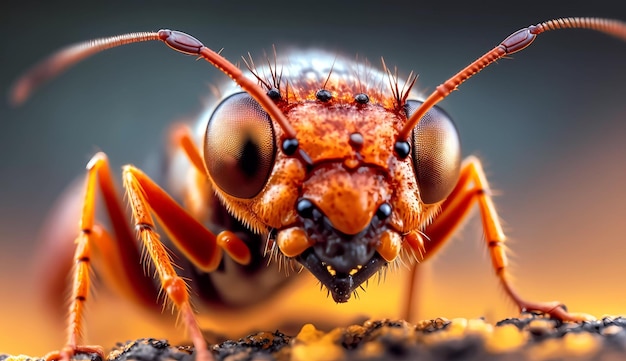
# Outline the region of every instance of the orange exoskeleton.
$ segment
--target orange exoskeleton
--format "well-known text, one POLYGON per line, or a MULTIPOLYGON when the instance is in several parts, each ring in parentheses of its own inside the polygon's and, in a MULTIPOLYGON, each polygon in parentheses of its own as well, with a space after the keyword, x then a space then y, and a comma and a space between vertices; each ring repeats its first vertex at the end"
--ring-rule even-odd
POLYGON ((117 279, 131 288, 139 299, 153 299, 161 288, 179 312, 200 359, 212 359, 191 307, 189 286, 207 304, 219 302, 244 305, 269 296, 284 284, 284 278, 272 278, 277 268, 266 267, 267 258, 302 266, 318 279, 336 302, 347 302, 353 293, 371 277, 402 257, 413 265, 431 256, 450 236, 471 208, 478 203, 492 265, 505 291, 520 309, 543 312, 563 320, 580 320, 583 316, 569 313, 557 302, 529 302, 514 290, 506 272, 505 237, 492 201, 489 186, 478 158, 470 157, 462 161, 459 137, 450 116, 435 105, 467 79, 495 61, 526 47, 543 31, 566 28, 588 28, 626 39, 626 22, 591 18, 565 18, 545 22, 518 31, 435 89, 429 97, 419 101, 411 90, 416 78, 412 73, 404 84, 383 64, 383 71, 324 53, 295 54, 257 69, 251 58, 244 60, 249 72, 243 71, 187 34, 163 29, 156 33, 135 33, 83 43, 62 50, 33 69, 15 85, 12 101, 22 103, 37 86, 76 62, 105 49, 134 42, 161 40, 179 52, 204 58, 233 79, 235 84, 215 107, 204 113, 199 121, 199 135, 182 124, 172 132, 173 145, 186 156, 190 171, 179 186, 180 204, 138 168, 128 165, 123 168, 123 183, 137 237, 133 235, 105 155, 98 152, 88 164, 79 231, 74 256, 73 284, 67 345, 59 351, 48 354, 47 359, 67 359, 79 352, 103 352, 98 346, 84 346, 81 337, 84 308, 90 286, 91 250, 95 246, 105 254, 104 264, 117 279), (158 282, 147 282, 139 264, 138 237, 158 274, 158 282), (101 192, 112 234, 95 217, 96 195, 101 192), (238 277, 250 277, 260 281, 243 292, 233 289, 238 277), (212 282, 213 274, 231 272, 228 285, 212 282), (178 254, 182 270, 175 269, 169 251, 178 254), (164 230, 163 242, 157 228, 164 230))

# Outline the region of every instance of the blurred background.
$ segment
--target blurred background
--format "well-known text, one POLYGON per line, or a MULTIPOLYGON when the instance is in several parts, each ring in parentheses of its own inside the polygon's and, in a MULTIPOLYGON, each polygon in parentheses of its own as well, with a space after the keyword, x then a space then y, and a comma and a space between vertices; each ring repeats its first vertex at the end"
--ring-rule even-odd
MULTIPOLYGON (((474 153, 482 159, 492 186, 497 192, 495 200, 509 237, 517 289, 531 300, 561 300, 573 311, 595 314, 626 314, 626 102, 626 44, 606 35, 582 30, 566 30, 544 34, 528 49, 494 65, 466 83, 442 103, 458 124, 465 156, 474 153)), ((417 89, 426 93, 519 28, 555 17, 582 15, 626 18, 624 5, 613 1, 533 3, 514 6, 507 2, 443 3, 305 2, 275 1, 133 2, 104 2, 88 5, 78 1, 41 4, 29 1, 10 1, 0 4, 0 28, 4 40, 0 50, 0 94, 6 99, 12 82, 33 64, 64 45, 88 39, 136 31, 170 28, 189 32, 233 61, 249 52, 258 60, 275 45, 279 49, 319 47, 352 57, 357 54, 378 66, 381 55, 405 77, 412 69, 419 74, 417 89)), ((115 169, 126 163, 140 164, 161 146, 169 123, 199 113, 211 86, 228 80, 208 64, 181 56, 156 43, 135 45, 106 52, 80 64, 38 91, 25 105, 15 108, 0 100, 0 304, 0 352, 38 354, 63 346, 65 325, 50 323, 35 292, 37 283, 32 271, 40 229, 48 210, 67 185, 83 173, 86 162, 98 150, 106 151, 115 169)), ((476 213, 460 233, 427 267, 419 318, 485 316, 491 321, 518 314, 496 284, 476 213)), ((345 305, 336 305, 308 279, 301 285, 314 296, 295 298, 305 316, 315 312, 398 317, 403 285, 401 274, 389 278, 385 287, 370 286, 367 293, 345 305)), ((147 330, 150 321, 143 320, 136 329, 123 322, 136 311, 124 311, 125 301, 101 293, 89 307, 88 341, 107 345, 136 336, 168 337, 167 331, 147 330)))

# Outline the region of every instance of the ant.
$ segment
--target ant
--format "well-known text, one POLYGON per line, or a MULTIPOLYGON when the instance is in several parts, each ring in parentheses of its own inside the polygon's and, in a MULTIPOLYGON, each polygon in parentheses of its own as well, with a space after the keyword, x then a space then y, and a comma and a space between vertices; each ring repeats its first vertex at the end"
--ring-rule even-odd
POLYGON ((206 307, 244 306, 260 298, 269 298, 287 282, 269 263, 305 270, 315 276, 335 302, 344 303, 373 276, 381 273, 391 264, 403 262, 412 265, 405 318, 409 317, 416 265, 432 256, 446 242, 473 206, 478 205, 493 268, 506 294, 521 310, 542 312, 564 321, 581 321, 587 316, 568 312, 559 302, 536 302, 525 299, 513 287, 507 272, 506 241, 479 158, 461 159, 459 135, 450 116, 436 105, 469 78, 496 61, 528 47, 538 35, 551 30, 571 28, 591 29, 626 39, 626 22, 595 18, 561 18, 522 28, 437 87, 426 99, 414 99, 412 88, 418 78, 412 73, 404 83, 383 62, 383 71, 370 68, 358 70, 356 63, 319 54, 304 54, 258 68, 251 58, 243 58, 247 73, 188 34, 170 30, 120 35, 69 46, 43 61, 17 81, 12 93, 13 104, 23 103, 37 87, 81 60, 107 49, 138 42, 160 41, 179 52, 204 59, 230 77, 237 86, 224 93, 221 101, 199 118, 199 135, 181 123, 171 132, 171 145, 187 159, 188 168, 178 175, 182 189, 176 200, 140 169, 128 164, 122 170, 123 189, 132 214, 132 225, 128 220, 105 153, 99 152, 88 162, 81 215, 75 246, 68 337, 65 347, 46 356, 47 360, 68 360, 77 353, 97 353, 104 357, 102 347, 82 344, 83 313, 89 294, 94 248, 102 255, 102 263, 117 285, 140 302, 150 303, 161 290, 176 309, 189 334, 199 359, 212 360, 190 301, 191 288, 206 307), (110 229, 95 217, 97 193, 101 193, 110 229), (151 263, 157 276, 156 282, 146 280, 138 239, 145 253, 143 264, 151 263), (170 252, 174 253, 182 269, 177 269, 170 252), (216 283, 218 273, 229 282, 216 283))

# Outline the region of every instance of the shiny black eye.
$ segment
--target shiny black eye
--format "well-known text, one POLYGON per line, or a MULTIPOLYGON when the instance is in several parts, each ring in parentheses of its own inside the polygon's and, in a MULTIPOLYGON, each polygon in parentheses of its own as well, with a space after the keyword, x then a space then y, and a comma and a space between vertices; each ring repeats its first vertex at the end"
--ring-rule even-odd
POLYGON ((264 187, 270 175, 274 162, 276 152, 275 137, 271 120, 268 115, 258 103, 246 93, 236 93, 222 101, 214 111, 208 123, 204 144, 204 157, 209 175, 220 189, 230 195, 239 198, 250 199, 257 195, 264 187))
MULTIPOLYGON (((458 180, 461 160, 460 141, 456 127, 450 117, 440 108, 435 106, 424 115, 413 131, 412 138, 412 149, 413 163, 420 192, 420 198, 426 204, 432 204, 444 200, 452 191, 458 180)), ((408 118, 423 103, 419 101, 410 100, 404 105, 408 118)))

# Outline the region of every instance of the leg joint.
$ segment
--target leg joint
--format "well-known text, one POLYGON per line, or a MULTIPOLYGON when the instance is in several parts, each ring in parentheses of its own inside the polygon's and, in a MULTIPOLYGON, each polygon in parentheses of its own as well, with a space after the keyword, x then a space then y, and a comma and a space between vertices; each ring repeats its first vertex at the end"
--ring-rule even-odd
POLYGON ((137 232, 144 232, 142 231, 156 232, 154 225, 147 223, 137 223, 135 226, 136 233, 137 232))
POLYGON ((176 306, 180 307, 184 304, 188 302, 188 291, 186 283, 181 278, 176 276, 177 277, 168 277, 163 280, 163 287, 172 301, 173 301, 176 306))
POLYGON ((504 243, 504 241, 502 240, 491 240, 489 241, 488 242, 488 247, 491 248, 499 247, 503 245, 504 243))

